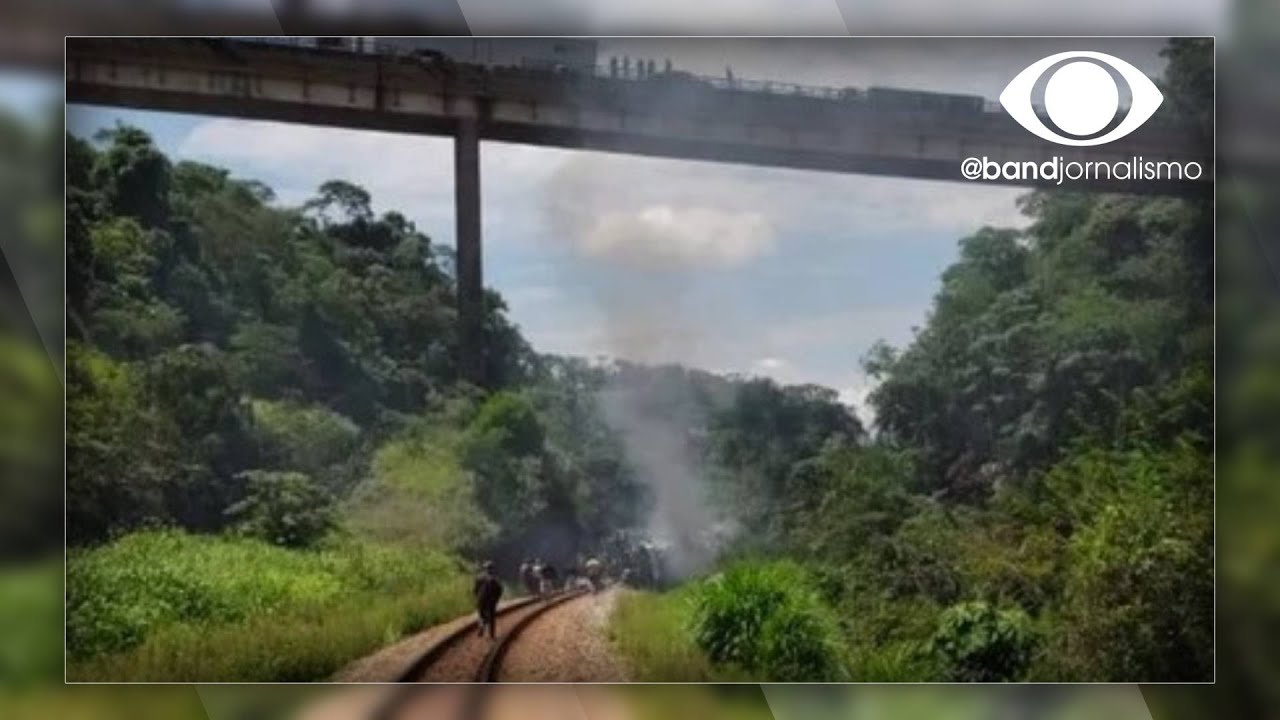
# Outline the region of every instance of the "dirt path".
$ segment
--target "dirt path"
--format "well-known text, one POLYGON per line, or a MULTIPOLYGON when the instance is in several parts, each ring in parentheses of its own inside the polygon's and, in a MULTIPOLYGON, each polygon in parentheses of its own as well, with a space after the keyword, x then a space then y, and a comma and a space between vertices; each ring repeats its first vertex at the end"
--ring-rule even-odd
POLYGON ((618 591, 611 589, 596 595, 589 594, 569 601, 534 619, 512 643, 499 668, 498 680, 504 682, 626 682, 623 665, 613 652, 608 641, 608 621, 618 596, 618 591))

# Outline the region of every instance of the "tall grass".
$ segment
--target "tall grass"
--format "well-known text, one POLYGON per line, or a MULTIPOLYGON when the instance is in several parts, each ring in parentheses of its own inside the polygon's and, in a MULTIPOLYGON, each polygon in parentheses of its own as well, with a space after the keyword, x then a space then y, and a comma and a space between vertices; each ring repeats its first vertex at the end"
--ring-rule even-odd
POLYGON ((641 682, 682 682, 747 680, 735 669, 714 666, 696 643, 689 627, 692 599, 688 588, 661 594, 637 591, 628 592, 620 597, 611 616, 609 632, 611 643, 626 665, 629 680, 641 682))
POLYGON ((464 613, 468 608, 467 576, 451 558, 435 552, 407 550, 347 541, 314 551, 288 550, 247 538, 196 536, 174 531, 147 531, 128 536, 102 547, 68 558, 67 608, 68 678, 74 680, 236 681, 316 680, 325 678, 351 660, 421 628, 464 613))

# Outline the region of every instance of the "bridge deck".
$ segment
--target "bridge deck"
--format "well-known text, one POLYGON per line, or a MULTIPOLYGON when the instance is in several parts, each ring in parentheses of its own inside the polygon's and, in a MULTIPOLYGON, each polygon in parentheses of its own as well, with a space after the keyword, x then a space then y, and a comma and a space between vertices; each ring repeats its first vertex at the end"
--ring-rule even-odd
POLYGON ((1212 155, 1186 131, 1150 123, 1122 141, 1094 148, 1062 147, 1035 138, 1002 113, 978 111, 969 113, 890 110, 810 92, 776 92, 717 86, 691 76, 659 73, 644 79, 441 63, 404 55, 364 54, 276 44, 200 39, 72 39, 67 44, 67 101, 414 133, 454 135, 462 123, 475 123, 482 139, 649 155, 819 170, 960 180, 959 163, 966 157, 1042 161, 1056 155, 1075 160, 1125 161, 1137 154, 1151 160, 1196 161, 1207 169, 1199 181, 1136 184, 1118 180, 1090 181, 1084 189, 1176 193, 1201 191, 1212 177, 1212 155))

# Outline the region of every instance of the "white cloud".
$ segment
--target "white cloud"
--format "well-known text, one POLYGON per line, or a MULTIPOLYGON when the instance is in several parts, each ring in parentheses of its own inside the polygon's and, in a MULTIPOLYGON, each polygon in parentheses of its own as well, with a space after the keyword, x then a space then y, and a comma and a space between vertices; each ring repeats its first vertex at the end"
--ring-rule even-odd
POLYGON ((771 251, 774 244, 774 228, 761 214, 752 212, 733 212, 712 208, 653 205, 634 211, 606 212, 596 217, 580 238, 580 249, 589 257, 607 259, 644 267, 730 267, 742 264, 771 251))
POLYGON ((1014 202, 1026 190, 972 184, 781 169, 718 163, 577 152, 562 153, 540 188, 529 189, 545 197, 539 219, 545 234, 585 256, 645 267, 734 267, 770 253, 785 235, 788 246, 803 254, 806 243, 837 238, 844 242, 912 242, 944 235, 950 243, 986 224, 1020 226, 1026 223, 1014 202))
POLYGON ((754 363, 753 368, 764 374, 776 373, 785 370, 790 369, 791 365, 790 362, 784 359, 775 357, 765 357, 759 359, 754 363))

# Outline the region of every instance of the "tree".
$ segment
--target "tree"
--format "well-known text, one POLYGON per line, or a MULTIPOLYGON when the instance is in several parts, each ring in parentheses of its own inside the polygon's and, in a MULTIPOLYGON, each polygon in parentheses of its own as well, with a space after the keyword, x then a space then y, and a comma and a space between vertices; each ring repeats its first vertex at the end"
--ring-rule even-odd
POLYGON ((135 371, 76 341, 68 342, 67 367, 66 451, 67 459, 67 539, 71 545, 103 540, 113 532, 131 529, 149 522, 164 522, 174 519, 167 500, 176 477, 182 473, 178 438, 164 418, 145 403, 144 393, 135 371))
POLYGON ((238 389, 231 383, 229 367, 224 354, 210 345, 182 345, 150 358, 142 370, 147 404, 160 410, 178 435, 173 445, 185 459, 183 471, 177 475, 177 485, 183 489, 171 498, 173 513, 185 526, 212 530, 223 525, 225 509, 242 498, 244 493, 242 469, 256 467, 258 451, 249 427, 249 410, 238 389))
POLYGON ((524 398, 514 394, 500 393, 493 396, 482 405, 468 430, 462 453, 464 466, 475 474, 478 501, 485 513, 502 527, 518 527, 526 525, 546 508, 547 497, 544 429, 533 408, 524 398))
POLYGON ((145 229, 161 228, 169 218, 169 192, 171 176, 171 166, 168 160, 154 145, 149 135, 134 126, 118 125, 114 128, 102 131, 96 139, 109 145, 98 157, 93 170, 93 183, 101 190, 110 214, 134 219, 145 229))
POLYGON ((278 545, 289 547, 305 547, 315 544, 335 526, 333 498, 306 474, 297 472, 279 472, 255 470, 240 473, 247 489, 245 497, 227 508, 226 513, 240 531, 278 545))
POLYGON ((339 180, 329 180, 321 185, 317 196, 307 203, 306 210, 316 212, 325 223, 340 221, 355 224, 368 223, 372 218, 371 197, 366 190, 354 184, 339 180), (329 214, 336 211, 336 219, 329 214))
POLYGON ((1213 138, 1213 118, 1215 77, 1214 68, 1214 40, 1210 38, 1172 38, 1160 54, 1167 62, 1162 85, 1173 106, 1181 117, 1192 120, 1200 130, 1205 141, 1213 138))

